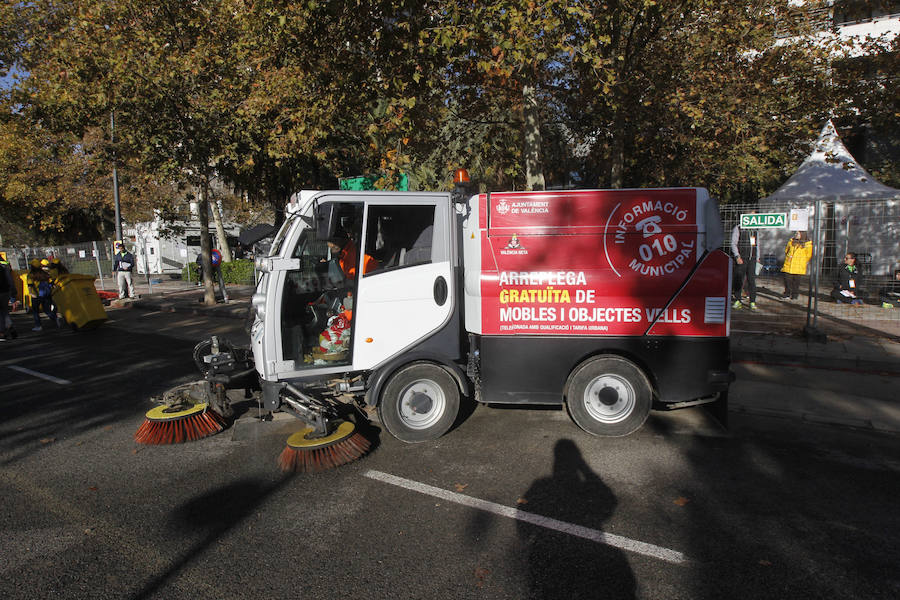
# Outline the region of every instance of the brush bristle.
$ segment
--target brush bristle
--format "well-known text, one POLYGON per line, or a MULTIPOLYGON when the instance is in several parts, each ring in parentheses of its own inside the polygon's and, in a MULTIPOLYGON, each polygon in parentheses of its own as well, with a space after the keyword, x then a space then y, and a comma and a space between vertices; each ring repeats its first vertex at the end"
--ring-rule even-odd
POLYGON ((136 442, 151 445, 160 445, 173 444, 194 441, 217 433, 225 429, 225 423, 220 416, 211 409, 179 419, 165 420, 154 420, 146 419, 135 433, 134 438, 136 442))
POLYGON ((283 472, 319 472, 344 465, 354 461, 365 455, 371 446, 371 442, 357 431, 348 438, 326 446, 312 448, 296 449, 289 446, 285 447, 278 459, 278 463, 283 472))

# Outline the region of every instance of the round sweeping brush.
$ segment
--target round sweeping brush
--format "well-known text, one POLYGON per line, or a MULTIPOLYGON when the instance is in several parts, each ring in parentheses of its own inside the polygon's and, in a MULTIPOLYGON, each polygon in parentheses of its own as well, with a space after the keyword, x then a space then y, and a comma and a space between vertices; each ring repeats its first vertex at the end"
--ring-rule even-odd
POLYGON ((295 433, 288 438, 286 447, 279 456, 278 463, 281 469, 286 472, 318 472, 340 466, 354 461, 365 455, 371 446, 371 442, 358 431, 354 423, 347 421, 342 421, 331 435, 318 438, 307 437, 315 430, 309 426, 295 433))
POLYGON ((225 427, 225 421, 214 411, 209 409, 207 403, 196 403, 187 407, 162 405, 154 408, 146 413, 145 420, 134 435, 135 442, 144 444, 159 445, 180 443, 199 439, 222 431, 225 427))

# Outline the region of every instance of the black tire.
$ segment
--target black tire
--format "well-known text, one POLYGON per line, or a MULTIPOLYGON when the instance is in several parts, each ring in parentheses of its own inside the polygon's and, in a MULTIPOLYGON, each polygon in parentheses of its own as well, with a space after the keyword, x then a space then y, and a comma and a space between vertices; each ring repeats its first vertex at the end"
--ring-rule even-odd
POLYGON ((459 412, 460 394, 456 381, 444 368, 431 363, 415 363, 401 369, 391 377, 384 387, 378 407, 378 414, 382 425, 396 438, 409 444, 437 439, 449 430, 455 421, 459 412))
POLYGON ((616 437, 628 435, 641 427, 649 414, 652 403, 652 388, 644 372, 633 363, 619 356, 605 356, 585 361, 571 374, 567 388, 566 403, 570 416, 577 425, 589 433, 599 436, 616 437))

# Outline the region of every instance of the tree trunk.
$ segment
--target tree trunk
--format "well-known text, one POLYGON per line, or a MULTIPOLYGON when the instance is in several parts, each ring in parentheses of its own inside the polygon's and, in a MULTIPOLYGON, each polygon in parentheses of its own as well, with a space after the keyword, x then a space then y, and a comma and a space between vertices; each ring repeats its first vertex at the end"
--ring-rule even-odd
POLYGON ((625 132, 624 119, 620 108, 616 114, 613 126, 612 137, 610 163, 610 172, 609 183, 611 188, 616 189, 622 188, 624 176, 625 132))
POLYGON ((198 191, 198 214, 200 226, 201 260, 203 275, 202 280, 204 288, 204 303, 209 306, 215 305, 216 301, 214 286, 214 281, 211 260, 211 250, 209 230, 209 223, 208 212, 209 208, 208 199, 208 183, 205 176, 198 191))
MULTIPOLYGON (((231 251, 228 245, 227 236, 224 228, 221 201, 217 199, 209 202, 212 213, 218 241, 218 248, 221 253, 223 262, 229 262, 233 261, 231 251)), ((206 191, 209 189, 207 180, 206 191)))
POLYGON ((540 153, 542 140, 540 130, 536 93, 533 85, 528 84, 523 87, 524 119, 523 131, 524 145, 524 153, 526 172, 525 190, 545 190, 545 182, 542 170, 540 153))
POLYGON ((284 213, 289 197, 286 200, 281 192, 270 190, 266 190, 265 195, 266 202, 272 211, 274 225, 276 229, 280 228, 285 219, 285 215, 284 213))

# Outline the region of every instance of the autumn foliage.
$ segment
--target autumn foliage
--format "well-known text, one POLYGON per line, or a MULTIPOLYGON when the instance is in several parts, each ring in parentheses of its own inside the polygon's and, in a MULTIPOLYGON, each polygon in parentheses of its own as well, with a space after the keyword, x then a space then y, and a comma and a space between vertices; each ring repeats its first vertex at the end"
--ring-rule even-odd
MULTIPOLYGON (((890 150, 898 140, 896 76, 879 61, 848 60, 846 47, 821 39, 812 44, 809 11, 826 3, 681 1, 367 1, 201 0, 175 3, 162 0, 95 0, 4 2, 0 6, 0 73, 13 72, 0 93, 0 212, 4 219, 40 233, 69 239, 97 237, 111 228, 111 164, 117 160, 126 219, 139 219, 156 209, 178 212, 186 199, 200 197, 211 179, 226 185, 236 200, 277 210, 299 189, 335 187, 337 177, 377 173, 387 185, 404 171, 417 189, 447 189, 453 167, 466 166, 484 189, 518 189, 548 186, 612 187, 703 185, 723 200, 754 200, 778 186, 797 165, 827 117, 848 130, 877 132, 888 151, 866 166, 888 183, 900 184, 890 150), (115 144, 109 132, 110 114, 115 113, 115 144)), ((873 40, 868 55, 896 57, 896 43, 873 40)))

